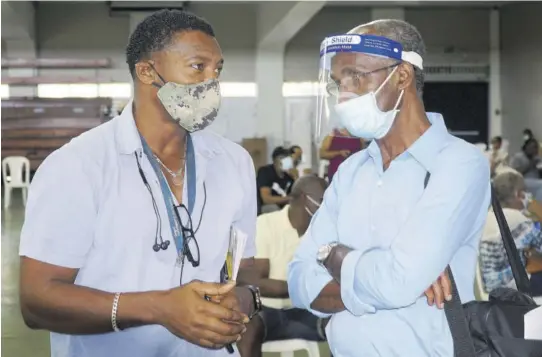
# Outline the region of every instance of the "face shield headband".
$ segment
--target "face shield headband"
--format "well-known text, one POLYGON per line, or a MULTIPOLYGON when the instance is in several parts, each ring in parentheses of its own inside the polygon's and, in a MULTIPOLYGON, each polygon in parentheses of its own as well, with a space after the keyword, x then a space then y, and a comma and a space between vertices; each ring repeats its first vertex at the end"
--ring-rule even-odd
MULTIPOLYGON (((384 70, 395 69, 400 62, 407 62, 419 69, 423 70, 423 59, 417 52, 403 51, 402 45, 398 42, 385 37, 373 35, 345 34, 325 38, 320 47, 320 58, 319 79, 317 103, 317 115, 315 129, 316 142, 322 140, 325 136, 334 132, 334 130, 344 128, 340 123, 334 108, 339 98, 339 83, 346 82, 346 86, 356 86, 363 81, 370 81, 372 74, 384 70), (356 68, 361 62, 368 63, 373 63, 375 59, 389 59, 396 60, 397 64, 380 67, 368 66, 372 69, 361 71, 356 68), (337 70, 337 63, 340 63, 341 81, 337 80, 337 73, 331 73, 337 70)), ((355 90, 347 91, 343 95, 352 95, 355 90)), ((380 87, 386 83, 380 83, 380 87)))

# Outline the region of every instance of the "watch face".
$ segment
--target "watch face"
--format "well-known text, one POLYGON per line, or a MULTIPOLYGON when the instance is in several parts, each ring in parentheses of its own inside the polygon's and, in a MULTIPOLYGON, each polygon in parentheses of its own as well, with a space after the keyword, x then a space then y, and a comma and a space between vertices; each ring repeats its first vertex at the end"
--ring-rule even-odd
POLYGON ((323 262, 326 259, 330 252, 330 246, 328 245, 324 245, 319 248, 317 255, 317 259, 319 262, 323 262))

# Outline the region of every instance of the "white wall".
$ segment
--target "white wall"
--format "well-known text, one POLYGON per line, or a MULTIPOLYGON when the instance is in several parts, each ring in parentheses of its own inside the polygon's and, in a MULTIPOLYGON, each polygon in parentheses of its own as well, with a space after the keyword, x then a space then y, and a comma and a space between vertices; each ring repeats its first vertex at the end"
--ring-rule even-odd
MULTIPOLYGON (((99 77, 105 80, 129 82, 130 78, 124 58, 124 50, 130 33, 130 19, 128 14, 110 14, 108 5, 104 2, 36 2, 35 29, 38 57, 107 58, 113 59, 113 68, 96 70, 41 70, 39 74, 58 76, 71 75, 99 77)), ((530 127, 542 138, 541 100, 542 66, 541 24, 537 15, 542 13, 542 4, 509 4, 502 8, 502 43, 503 131, 511 140, 513 145, 519 142, 520 131, 525 127, 530 127)), ((405 19, 417 26, 425 40, 428 50, 426 65, 455 64, 489 64, 489 7, 412 7, 405 8, 405 19)), ((257 3, 227 3, 191 2, 188 9, 210 21, 214 27, 225 57, 226 63, 222 79, 226 82, 255 82, 255 56, 257 41, 257 3)), ((287 45, 284 72, 286 81, 313 81, 317 78, 319 44, 326 35, 344 32, 359 24, 370 21, 370 8, 361 6, 326 6, 287 45)), ((249 99, 242 116, 248 120, 253 99, 249 99)), ((2 33, 9 24, 2 22, 2 33)), ((235 105, 228 115, 235 116, 235 105)))
POLYGON ((501 16, 502 55, 501 62, 502 74, 501 78, 503 101, 503 131, 510 141, 510 150, 515 151, 519 149, 522 143, 522 132, 524 128, 530 128, 538 138, 542 138, 542 23, 539 18, 542 13, 542 3, 530 3, 506 6, 502 9, 501 16))
MULTIPOLYGON (((100 78, 128 82, 130 78, 125 61, 124 50, 130 34, 130 20, 128 14, 118 14, 110 15, 108 5, 104 2, 39 2, 37 10, 38 53, 42 57, 109 58, 113 59, 113 68, 96 70, 42 70, 41 75, 66 75, 93 76, 97 74, 100 78)), ((226 62, 222 79, 225 81, 247 82, 254 81, 254 59, 256 39, 255 28, 255 4, 237 4, 233 6, 225 3, 192 3, 188 9, 207 19, 213 26, 223 50, 226 62), (241 21, 231 21, 237 18, 241 21)))
POLYGON ((78 69, 74 70, 40 70, 40 75, 89 76, 96 76, 113 81, 130 82, 130 76, 124 58, 124 51, 129 35, 129 16, 110 17, 107 3, 97 2, 38 2, 36 11, 38 56, 46 58, 59 57, 92 59, 97 58, 111 58, 113 62, 113 69, 87 70, 78 69))
MULTIPOLYGON (((82 57, 87 58, 108 57, 113 60, 114 68, 97 71, 100 77, 117 81, 128 81, 129 77, 124 60, 124 50, 129 35, 130 21, 127 14, 110 16, 108 5, 102 2, 39 2, 36 13, 38 45, 38 54, 43 57, 82 57)), ((487 8, 406 8, 405 13, 406 20, 417 26, 425 40, 428 48, 427 64, 463 63, 488 63, 489 35, 489 12, 487 8), (451 50, 455 52, 444 53, 451 50)), ((226 60, 223 81, 250 82, 255 80, 256 18, 257 4, 192 2, 187 9, 206 18, 214 27, 226 60)), ((317 75, 319 44, 326 35, 345 32, 357 25, 370 21, 370 8, 358 6, 327 6, 308 23, 287 45, 285 63, 285 81, 313 81, 317 75)), ((71 74, 66 70, 43 70, 41 74, 71 74)), ((78 75, 95 75, 96 71, 75 70, 78 75)))

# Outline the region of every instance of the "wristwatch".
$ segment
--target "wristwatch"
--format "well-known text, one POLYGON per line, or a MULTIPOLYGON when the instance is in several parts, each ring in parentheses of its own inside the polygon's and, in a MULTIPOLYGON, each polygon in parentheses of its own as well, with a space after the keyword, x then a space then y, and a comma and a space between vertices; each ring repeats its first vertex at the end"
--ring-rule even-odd
POLYGON ((258 287, 250 285, 246 285, 245 287, 252 293, 253 302, 254 306, 254 311, 248 316, 250 320, 260 312, 262 308, 261 297, 260 291, 258 287))
POLYGON ((329 256, 333 248, 339 244, 338 242, 332 242, 330 243, 322 246, 318 249, 317 258, 317 262, 322 265, 324 265, 324 263, 329 256))

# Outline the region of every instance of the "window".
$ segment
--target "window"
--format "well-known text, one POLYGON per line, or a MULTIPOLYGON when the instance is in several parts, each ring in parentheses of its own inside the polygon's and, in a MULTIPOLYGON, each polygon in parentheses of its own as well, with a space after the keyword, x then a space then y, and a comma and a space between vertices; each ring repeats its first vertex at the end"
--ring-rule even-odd
POLYGON ((47 98, 96 98, 98 95, 98 84, 37 84, 37 93, 38 97, 47 98))
POLYGON ((98 85, 98 97, 122 98, 131 98, 132 94, 132 85, 129 83, 103 83, 98 85))
POLYGON ((9 98, 10 96, 9 85, 5 85, 4 84, 0 85, 0 98, 5 99, 9 98))
POLYGON ((221 93, 223 97, 257 97, 257 88, 256 83, 248 82, 220 82, 221 93))
POLYGON ((314 82, 287 82, 283 84, 283 97, 298 97, 317 96, 318 92, 318 83, 314 82))

